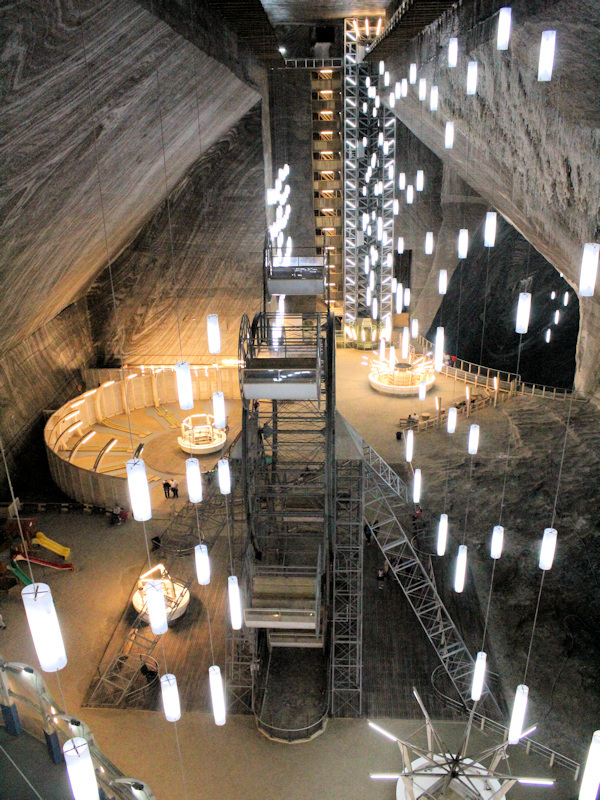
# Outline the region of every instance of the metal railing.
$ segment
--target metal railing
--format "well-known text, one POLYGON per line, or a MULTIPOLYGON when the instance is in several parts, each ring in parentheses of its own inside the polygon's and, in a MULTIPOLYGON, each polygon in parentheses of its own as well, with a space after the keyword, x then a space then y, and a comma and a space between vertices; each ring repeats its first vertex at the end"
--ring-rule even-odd
POLYGON ((363 457, 368 466, 394 491, 403 502, 408 502, 409 494, 408 487, 397 474, 377 453, 374 449, 363 440, 363 457))
POLYGON ((325 69, 332 68, 339 69, 343 68, 343 58, 325 58, 321 59, 309 58, 298 58, 294 59, 285 59, 286 68, 299 69, 325 69))

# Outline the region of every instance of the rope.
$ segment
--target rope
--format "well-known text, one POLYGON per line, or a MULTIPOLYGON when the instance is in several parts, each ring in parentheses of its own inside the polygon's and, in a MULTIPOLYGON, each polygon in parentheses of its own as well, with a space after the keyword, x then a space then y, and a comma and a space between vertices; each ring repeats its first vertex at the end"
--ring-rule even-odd
POLYGON ((22 542, 24 554, 27 561, 29 571, 32 584, 36 585, 29 556, 28 549, 26 545, 21 522, 18 510, 18 506, 15 495, 9 471, 4 447, 2 438, 0 435, 0 447, 10 493, 12 500, 20 536, 22 542))

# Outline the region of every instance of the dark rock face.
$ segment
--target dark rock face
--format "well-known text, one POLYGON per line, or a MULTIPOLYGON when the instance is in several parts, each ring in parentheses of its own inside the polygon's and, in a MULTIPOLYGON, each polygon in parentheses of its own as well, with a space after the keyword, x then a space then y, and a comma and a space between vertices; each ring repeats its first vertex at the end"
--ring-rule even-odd
POLYGON ((251 316, 259 309, 262 298, 262 246, 266 222, 265 216, 261 109, 259 105, 201 157, 152 216, 135 240, 115 262, 112 268, 117 310, 115 315, 108 269, 104 271, 87 296, 94 343, 100 364, 135 358, 137 364, 148 361, 172 363, 180 358, 178 320, 183 357, 192 361, 208 354, 206 319, 207 313, 219 313, 223 355, 236 356, 240 318, 245 311, 251 316))
POLYGON ((554 268, 511 226, 499 216, 496 246, 488 249, 483 246, 483 231, 480 227, 471 240, 468 258, 460 261, 427 338, 434 339, 437 325, 443 325, 445 329, 446 352, 468 361, 511 372, 518 371, 524 381, 571 389, 575 370, 575 357, 579 320, 579 303, 576 294, 554 268), (519 335, 514 332, 519 291, 531 291, 532 305, 528 334, 523 334, 519 358, 519 335), (545 342, 546 329, 552 330, 550 343, 545 342), (562 304, 566 290, 569 294, 568 306, 562 304), (556 309, 560 315, 558 325, 553 324, 556 309), (531 279, 529 289, 522 282, 527 278, 531 279), (553 290, 557 297, 551 299, 553 290))

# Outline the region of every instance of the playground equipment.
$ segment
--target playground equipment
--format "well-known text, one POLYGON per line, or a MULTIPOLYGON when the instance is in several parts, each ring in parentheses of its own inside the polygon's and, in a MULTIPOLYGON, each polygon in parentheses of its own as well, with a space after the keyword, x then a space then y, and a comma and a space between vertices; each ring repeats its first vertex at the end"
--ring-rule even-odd
POLYGON ((181 435, 178 439, 178 443, 183 451, 195 455, 203 455, 218 451, 225 445, 227 438, 226 430, 214 427, 214 416, 207 414, 195 414, 185 418, 181 424, 181 435))
POLYGON ((30 563, 62 571, 74 571, 74 566, 72 563, 64 562, 55 562, 49 561, 30 555, 26 556, 21 553, 17 553, 14 557, 14 561, 29 561, 30 563))
POLYGON ((61 556, 66 561, 69 557, 71 550, 67 547, 60 544, 46 536, 41 531, 37 531, 32 541, 33 544, 37 544, 61 556))

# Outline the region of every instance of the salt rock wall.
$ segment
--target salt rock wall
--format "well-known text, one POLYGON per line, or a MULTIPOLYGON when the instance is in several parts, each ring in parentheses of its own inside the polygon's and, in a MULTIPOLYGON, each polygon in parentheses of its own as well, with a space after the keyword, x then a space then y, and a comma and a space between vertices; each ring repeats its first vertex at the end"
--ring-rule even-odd
MULTIPOLYGON (((563 272, 571 287, 577 286, 583 243, 598 240, 599 228, 600 185, 597 179, 600 148, 597 132, 600 116, 596 89, 600 75, 597 33, 600 22, 600 5, 590 0, 564 0, 550 4, 541 0, 516 0, 512 5, 513 27, 510 48, 505 54, 496 50, 495 41, 500 0, 461 3, 424 31, 422 35, 385 62, 394 83, 407 75, 409 63, 417 62, 422 77, 439 86, 439 111, 432 113, 419 102, 413 86, 407 98, 397 102, 394 109, 399 118, 435 153, 510 221, 550 263, 563 272), (546 29, 558 30, 553 80, 549 83, 537 82, 537 64, 541 34, 546 29), (466 97, 466 72, 468 60, 478 61, 477 95, 466 97), (456 69, 447 68, 447 46, 450 36, 459 36, 459 63, 456 69), (455 120, 456 138, 453 150, 444 149, 445 120, 455 120)), ((595 390, 600 356, 600 308, 596 299, 583 302, 577 361, 577 386, 586 392, 595 390)), ((369 57, 378 60, 377 49, 369 57)))
POLYGON ((506 221, 499 217, 495 248, 486 248, 483 244, 483 224, 473 234, 467 259, 460 260, 427 337, 432 341, 438 324, 445 327, 446 352, 469 361, 520 374, 525 381, 570 389, 573 383, 575 368, 575 355, 579 321, 579 303, 576 295, 550 264, 506 221), (516 310, 519 292, 527 290, 532 293, 532 305, 528 332, 521 337, 515 331, 516 310), (569 291, 568 306, 563 305, 564 292, 569 291), (550 342, 546 343, 545 336, 548 329, 552 332, 550 342), (554 325, 554 314, 559 310, 559 323, 554 325), (526 286, 521 282, 531 279, 526 286))
POLYGON ((0 153, 4 172, 0 202, 1 238, 0 354, 5 352, 49 321, 86 292, 99 270, 132 239, 156 206, 200 156, 218 141, 258 102, 260 95, 220 62, 204 54, 132 0, 84 0, 76 5, 61 3, 14 3, 2 8, 0 27, 1 78, 3 98, 0 153))
POLYGON ((221 332, 221 355, 236 357, 240 320, 243 313, 254 314, 262 304, 262 248, 266 224, 264 195, 261 109, 259 104, 199 159, 155 212, 131 245, 117 259, 112 268, 116 307, 115 315, 109 271, 105 270, 87 295, 95 349, 100 363, 129 362, 173 363, 183 357, 193 362, 208 356, 206 314, 218 312, 221 332))

